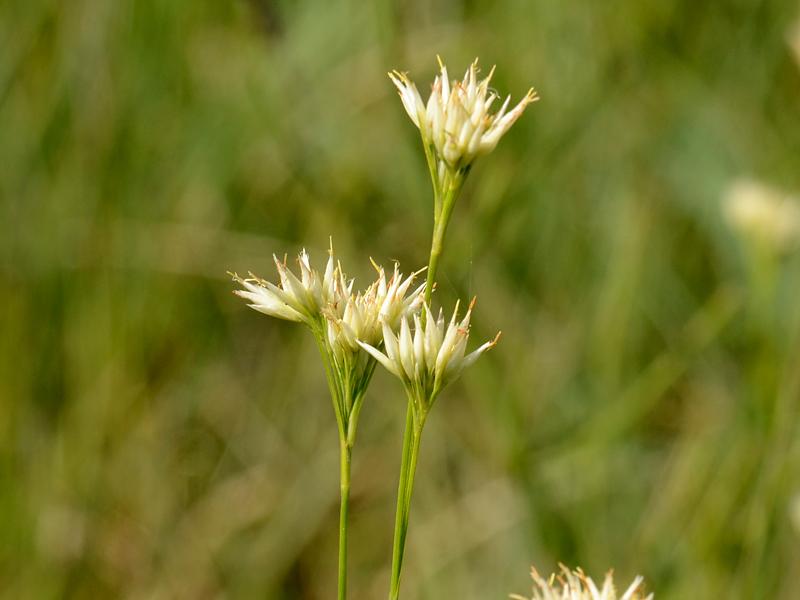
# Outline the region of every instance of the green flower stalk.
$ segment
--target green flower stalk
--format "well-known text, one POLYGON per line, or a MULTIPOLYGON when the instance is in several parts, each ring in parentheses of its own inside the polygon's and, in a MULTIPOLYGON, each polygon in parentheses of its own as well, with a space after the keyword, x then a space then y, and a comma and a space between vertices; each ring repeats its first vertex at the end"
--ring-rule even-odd
POLYGON ((458 302, 448 325, 440 312, 435 319, 428 304, 424 305, 424 319, 419 315, 413 315, 413 333, 407 317, 402 318, 398 334, 387 324, 383 325, 384 351, 367 343, 359 342, 362 348, 402 382, 407 396, 409 411, 412 417, 411 426, 406 429, 399 487, 393 550, 390 599, 398 599, 405 542, 409 521, 411 499, 423 428, 430 410, 442 390, 459 376, 464 369, 476 361, 479 356, 496 344, 500 334, 469 354, 465 354, 469 333, 471 313, 475 302, 474 299, 462 320, 458 320, 458 302))
POLYGON ((288 268, 285 261, 275 259, 280 281, 279 286, 252 275, 244 279, 233 273, 233 279, 244 288, 234 292, 248 301, 251 308, 273 317, 305 324, 314 336, 323 362, 338 429, 340 444, 340 499, 338 599, 345 600, 347 585, 347 544, 351 459, 361 407, 376 364, 375 358, 361 348, 357 339, 382 347, 383 324, 399 324, 401 320, 416 316, 422 303, 424 285, 412 290, 412 284, 418 272, 404 278, 396 264, 392 276, 387 279, 385 271, 373 263, 379 277, 363 291, 353 294, 353 281, 345 276, 331 249, 325 271, 321 274, 312 268, 308 254, 303 250, 298 257, 299 277, 288 268))
POLYGON ((434 191, 434 227, 428 272, 426 300, 430 302, 430 294, 443 248, 445 234, 455 202, 475 159, 492 151, 502 137, 523 113, 527 105, 538 100, 538 95, 533 88, 509 111, 510 95, 495 114, 490 109, 499 95, 489 87, 494 69, 482 80, 478 79, 478 59, 474 61, 467 70, 462 81, 450 81, 446 66, 439 58, 440 74, 435 78, 427 104, 423 101, 416 86, 404 72, 392 71, 389 76, 397 88, 406 111, 414 124, 419 128, 434 191))
MULTIPOLYGON (((445 236, 455 203, 476 158, 492 151, 503 136, 523 113, 527 105, 540 99, 533 88, 509 111, 510 95, 495 114, 490 109, 499 95, 489 87, 494 68, 485 79, 478 80, 478 59, 469 66, 462 81, 450 80, 447 69, 441 59, 437 57, 441 72, 434 80, 428 100, 424 103, 416 86, 405 73, 393 71, 388 75, 397 88, 406 112, 420 132, 434 194, 434 220, 425 291, 425 303, 429 305, 444 244, 445 236)), ((399 597, 400 574, 408 524, 408 515, 421 430, 427 410, 415 408, 427 404, 428 408, 439 391, 444 380, 439 379, 440 387, 426 400, 420 400, 419 395, 409 398, 403 446, 395 528, 390 600, 399 597)), ((425 327, 428 313, 422 313, 420 326, 425 327)))

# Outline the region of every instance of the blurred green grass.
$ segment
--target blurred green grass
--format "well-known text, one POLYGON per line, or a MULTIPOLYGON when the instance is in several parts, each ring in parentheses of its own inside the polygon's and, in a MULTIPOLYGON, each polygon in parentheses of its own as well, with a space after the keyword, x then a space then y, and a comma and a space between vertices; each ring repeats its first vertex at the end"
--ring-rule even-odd
MULTIPOLYGON (((517 98, 532 84, 543 96, 474 172, 451 226, 438 294, 444 304, 477 293, 476 338, 504 330, 499 347, 441 399, 423 447, 404 585, 408 598, 497 598, 528 588, 528 565, 580 564, 595 577, 614 566, 621 581, 642 572, 659 598, 794 598, 800 562, 800 524, 790 521, 800 505, 800 264, 794 255, 752 278, 747 250, 721 220, 720 199, 733 179, 751 175, 790 190, 800 190, 800 73, 786 38, 800 11, 796 2, 632 0, 604 3, 450 1, 397 3, 146 0, 9 0, 0 6, 0 592, 8 598, 329 598, 335 576, 336 446, 333 420, 313 342, 297 327, 258 316, 230 294, 229 269, 271 276, 271 252, 294 254, 304 244, 320 259, 331 235, 346 267, 364 283, 371 257, 415 269, 427 260, 432 204, 419 142, 384 72, 406 68, 423 88, 434 73, 437 52, 457 71, 475 56, 498 67, 494 85, 517 98)), ((395 382, 380 374, 371 389, 355 454, 351 580, 354 599, 385 594, 404 405, 395 382)))

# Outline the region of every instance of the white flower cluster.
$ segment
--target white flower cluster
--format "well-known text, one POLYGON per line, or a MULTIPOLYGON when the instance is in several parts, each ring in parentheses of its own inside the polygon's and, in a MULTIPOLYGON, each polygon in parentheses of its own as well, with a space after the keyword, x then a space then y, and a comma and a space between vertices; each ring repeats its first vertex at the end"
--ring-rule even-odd
POLYGON ((572 571, 564 565, 560 565, 561 574, 553 574, 546 580, 542 578, 535 568, 531 570, 531 575, 534 582, 533 595, 530 599, 514 594, 509 597, 518 600, 653 600, 653 594, 644 596, 642 577, 638 575, 622 595, 618 597, 611 572, 607 574, 601 588, 598 588, 591 578, 585 575, 581 569, 572 571))
POLYGON ((459 376, 463 369, 475 362, 479 356, 496 344, 500 334, 471 353, 465 355, 469 333, 471 313, 474 305, 474 299, 462 320, 458 322, 458 302, 447 326, 440 310, 439 317, 435 319, 429 306, 424 304, 425 317, 424 321, 418 313, 413 315, 414 330, 412 334, 407 315, 401 316, 399 335, 385 322, 383 326, 384 352, 362 340, 359 344, 388 370, 402 381, 411 399, 424 404, 416 408, 428 409, 440 391, 459 376))
POLYGON ((374 265, 378 273, 378 278, 362 292, 348 295, 344 303, 331 304, 325 315, 328 320, 327 332, 329 344, 338 351, 355 352, 359 350, 359 340, 375 346, 380 344, 384 325, 395 329, 401 320, 419 312, 423 299, 424 283, 409 293, 412 284, 419 271, 404 278, 396 263, 394 271, 388 282, 383 267, 374 265))
POLYGON ((496 344, 499 335, 466 355, 473 301, 464 316, 458 320, 458 302, 448 324, 441 313, 435 318, 430 306, 423 301, 424 284, 412 289, 413 282, 420 271, 404 277, 396 263, 392 274, 388 279, 384 269, 373 263, 379 276, 365 290, 353 293, 354 282, 346 277, 331 251, 323 274, 312 267, 308 253, 304 249, 298 257, 299 277, 284 262, 274 257, 280 281, 277 285, 251 274, 246 280, 233 273, 233 278, 243 287, 234 293, 247 300, 251 308, 270 316, 306 324, 320 336, 336 357, 357 354, 362 348, 402 381, 412 397, 424 403, 426 410, 440 392, 483 353, 496 344))
POLYGON ((320 273, 311 266, 308 253, 303 249, 298 257, 299 277, 288 268, 285 261, 274 258, 281 285, 277 285, 251 274, 246 280, 234 274, 232 278, 245 288, 234 292, 248 301, 251 308, 270 316, 306 324, 316 332, 324 331, 327 343, 337 354, 360 351, 357 340, 380 345, 383 323, 396 328, 401 318, 411 318, 421 307, 424 284, 411 291, 411 286, 419 271, 404 278, 396 264, 392 276, 387 279, 384 269, 376 265, 378 278, 363 291, 353 293, 354 281, 345 275, 339 263, 335 261, 332 248, 324 273, 320 273))
POLYGON ((244 279, 233 273, 232 278, 245 289, 233 292, 250 302, 250 307, 264 314, 289 321, 303 322, 312 327, 318 323, 322 310, 331 305, 342 304, 351 293, 353 282, 347 282, 339 265, 334 263, 333 251, 331 251, 323 276, 311 267, 308 253, 303 249, 298 257, 300 272, 300 279, 287 267, 285 257, 283 263, 273 254, 280 281, 280 287, 251 273, 249 278, 244 279))
POLYGON ((398 90, 404 106, 410 118, 419 129, 425 144, 433 144, 439 158, 450 168, 459 169, 469 166, 476 157, 491 152, 501 138, 521 115, 528 104, 539 99, 532 87, 514 108, 509 111, 510 95, 506 98, 498 111, 492 115, 491 107, 498 97, 497 93, 489 88, 494 69, 482 80, 478 79, 477 58, 467 70, 462 81, 450 80, 446 67, 439 58, 440 73, 435 79, 427 103, 424 102, 416 86, 405 73, 394 71, 389 75, 398 90))

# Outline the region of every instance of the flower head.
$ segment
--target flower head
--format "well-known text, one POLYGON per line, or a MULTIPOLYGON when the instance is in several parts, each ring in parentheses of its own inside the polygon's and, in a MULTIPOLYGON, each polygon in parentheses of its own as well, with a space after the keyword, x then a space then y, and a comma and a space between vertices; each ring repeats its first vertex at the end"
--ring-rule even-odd
POLYGON ((401 318, 409 318, 419 311, 423 300, 424 284, 412 290, 411 286, 419 271, 404 278, 396 263, 392 276, 387 280, 385 269, 373 263, 378 275, 377 279, 363 291, 349 295, 344 303, 332 306, 325 312, 328 322, 327 332, 329 345, 338 351, 360 352, 359 339, 373 346, 381 345, 382 323, 387 323, 392 327, 397 327, 401 318))
POLYGON ((285 261, 275 260, 280 282, 276 285, 251 274, 246 280, 233 273, 232 278, 243 287, 234 293, 249 301, 249 306, 265 314, 286 320, 305 323, 314 335, 325 366, 341 438, 351 445, 355 430, 359 408, 374 371, 376 360, 359 345, 359 340, 367 341, 374 348, 381 347, 384 324, 397 328, 401 319, 407 320, 416 316, 422 304, 425 285, 412 289, 413 282, 419 271, 403 277, 396 263, 392 275, 387 279, 385 270, 374 263, 378 276, 366 289, 357 293, 353 292, 354 281, 345 277, 340 264, 334 259, 332 247, 325 270, 321 273, 312 267, 308 254, 304 249, 298 257, 299 275, 288 268, 285 261))
MULTIPOLYGON (((529 600, 618 600, 652 600, 653 594, 644 596, 642 576, 636 577, 632 583, 622 595, 618 597, 613 581, 613 572, 608 572, 600 589, 580 568, 572 571, 564 565, 560 565, 561 574, 553 574, 545 581, 533 567, 531 571, 531 575, 534 582, 533 595, 529 600)), ((518 600, 528 600, 527 598, 514 594, 509 597, 518 600)))
POLYGON ((250 307, 265 314, 290 321, 303 322, 313 327, 319 324, 324 310, 332 306, 344 305, 352 292, 353 280, 348 282, 339 264, 335 263, 332 248, 323 274, 312 268, 308 254, 303 248, 297 260, 300 271, 299 277, 288 268, 285 257, 283 262, 273 255, 281 285, 277 285, 251 274, 246 280, 233 273, 232 278, 244 288, 233 293, 251 302, 250 307))
POLYGON ((796 20, 791 27, 787 35, 787 41, 798 66, 800 66, 800 20, 796 20))
POLYGON ((378 277, 363 291, 353 292, 354 281, 344 274, 331 249, 324 273, 312 268, 308 253, 303 249, 298 257, 299 276, 287 267, 286 261, 274 258, 279 277, 279 286, 251 274, 246 280, 233 273, 233 279, 244 288, 233 292, 250 302, 249 307, 270 316, 307 324, 336 356, 342 357, 343 353, 356 354, 361 352, 358 339, 376 347, 381 346, 384 322, 394 329, 399 326, 401 318, 412 318, 421 309, 425 284, 412 289, 413 282, 421 270, 404 277, 396 263, 388 280, 385 270, 373 262, 378 277))
POLYGON ((474 305, 474 299, 462 320, 458 321, 458 303, 448 324, 440 313, 436 319, 428 305, 424 304, 425 317, 424 323, 419 314, 413 315, 413 332, 407 316, 400 317, 399 334, 388 321, 383 322, 383 332, 384 352, 374 346, 359 339, 358 343, 388 370, 402 381, 409 395, 414 401, 423 403, 422 408, 427 410, 441 390, 459 376, 463 369, 475 362, 479 356, 496 344, 500 334, 469 354, 465 354, 469 333, 471 313, 474 305))
POLYGON ((450 168, 459 169, 469 166, 476 157, 492 151, 500 139, 521 115, 528 104, 539 99, 532 87, 518 104, 509 111, 510 99, 509 95, 495 114, 491 113, 491 107, 499 95, 489 87, 494 67, 486 78, 479 80, 477 58, 468 68, 462 81, 450 80, 446 66, 439 58, 440 74, 435 78, 428 101, 424 103, 416 86, 405 73, 394 71, 388 74, 398 90, 404 106, 410 118, 419 129, 425 143, 433 145, 440 160, 450 168))
POLYGON ((725 197, 723 209, 728 222, 736 231, 760 244, 764 247, 779 252, 788 251, 800 244, 800 201, 784 193, 753 180, 739 180, 732 185, 725 197))

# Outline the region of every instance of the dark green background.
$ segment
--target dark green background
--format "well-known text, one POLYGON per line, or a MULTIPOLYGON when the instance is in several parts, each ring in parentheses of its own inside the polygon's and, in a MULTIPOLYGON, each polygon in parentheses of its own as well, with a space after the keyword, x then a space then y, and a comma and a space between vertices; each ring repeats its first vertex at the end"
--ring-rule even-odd
MULTIPOLYGON (((528 566, 549 572, 558 561, 582 566, 596 579, 613 566, 621 582, 643 573, 659 599, 796 598, 800 565, 800 529, 790 515, 800 510, 800 266, 796 257, 756 261, 723 220, 720 202, 731 182, 746 175, 790 191, 800 189, 800 71, 786 39, 800 7, 788 1, 488 1, 389 2, 162 0, 5 0, 0 8, 0 594, 9 598, 332 598, 334 589, 338 492, 334 420, 313 341, 301 327, 262 317, 232 295, 227 269, 274 277, 271 252, 295 254, 305 245, 320 266, 330 234, 348 271, 366 285, 370 258, 415 270, 426 262, 433 207, 421 145, 385 72, 407 68, 424 92, 435 74, 437 52, 459 74, 477 54, 485 67, 498 64, 494 87, 518 99, 533 84, 542 97, 473 171, 451 225, 437 295, 445 305, 477 293, 474 344, 503 329, 503 341, 439 399, 423 443, 404 578, 406 598, 490 599, 529 589, 528 566)), ((351 560, 352 598, 382 598, 386 592, 404 403, 401 388, 379 371, 367 399, 355 452, 351 560)))

